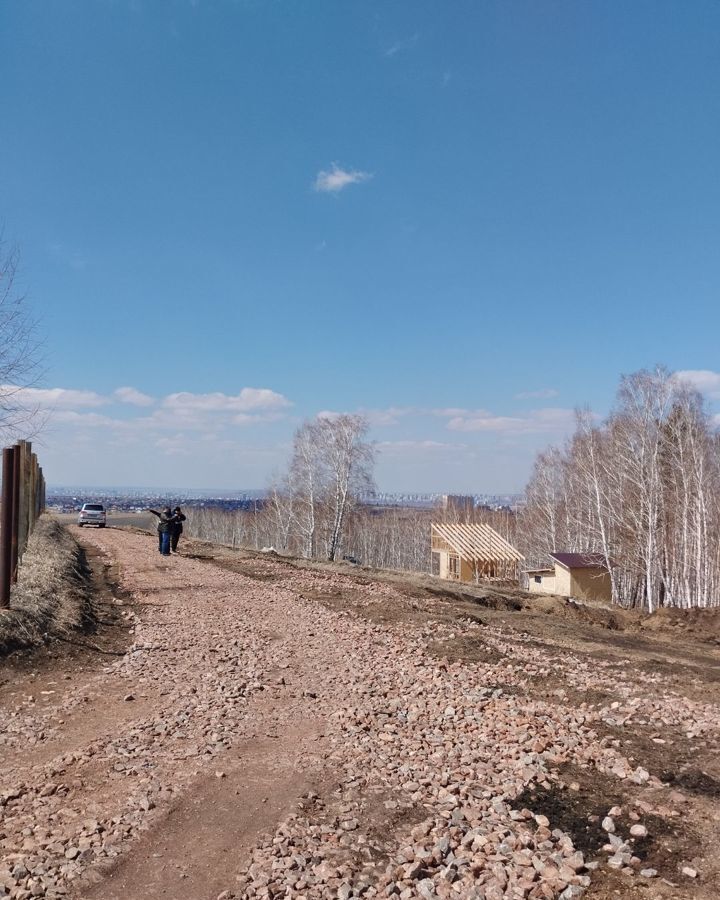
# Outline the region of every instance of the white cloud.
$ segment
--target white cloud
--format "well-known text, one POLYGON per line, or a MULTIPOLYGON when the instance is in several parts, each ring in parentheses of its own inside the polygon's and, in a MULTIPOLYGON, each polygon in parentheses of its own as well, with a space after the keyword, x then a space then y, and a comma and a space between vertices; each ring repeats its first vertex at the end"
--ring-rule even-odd
POLYGON ((534 411, 526 416, 500 416, 492 414, 485 410, 480 410, 451 418, 446 425, 449 430, 464 432, 529 433, 556 432, 567 432, 573 427, 575 420, 575 414, 573 410, 560 408, 546 408, 534 411))
POLYGON ((485 411, 480 410, 474 412, 464 408, 451 407, 447 408, 437 408, 430 410, 432 415, 444 418, 455 417, 477 414, 481 414, 485 411))
POLYGON ((550 388, 531 391, 526 391, 520 392, 515 395, 515 399, 525 400, 530 399, 551 399, 558 396, 560 394, 556 389, 550 388))
POLYGON ((333 163, 329 171, 321 170, 317 175, 314 184, 314 189, 319 192, 334 193, 338 193, 350 185, 366 182, 372 178, 374 174, 358 170, 344 169, 333 163))
POLYGON ((371 426, 393 426, 399 424, 401 419, 417 412, 416 408, 410 407, 391 407, 383 409, 367 409, 361 408, 358 413, 367 419, 371 426))
POLYGON ((415 45, 419 39, 420 35, 417 32, 407 38, 403 39, 397 41, 384 51, 384 55, 390 59, 399 53, 408 49, 415 45))
POLYGON ((284 414, 280 412, 267 411, 265 412, 252 414, 246 413, 241 413, 233 417, 232 423, 238 425, 246 425, 258 423, 264 423, 276 421, 284 418, 284 414))
POLYGON ((163 406, 167 409, 179 412, 227 412, 244 413, 259 410, 277 410, 292 406, 291 402, 283 395, 269 389, 244 388, 236 395, 229 395, 219 392, 200 394, 185 392, 170 394, 163 401, 163 406))
POLYGON ((187 456, 191 455, 189 449, 184 443, 185 436, 181 434, 177 434, 172 436, 158 438, 155 442, 155 447, 159 449, 164 455, 171 456, 187 456))
POLYGON ((76 408, 98 407, 108 403, 107 398, 92 391, 57 388, 44 389, 27 387, 23 388, 11 385, 1 385, 0 394, 12 396, 14 401, 28 407, 55 408, 63 408, 67 409, 76 408))
POLYGON ((392 426, 399 424, 401 418, 424 411, 411 407, 390 407, 383 409, 376 409, 360 407, 353 411, 321 410, 315 415, 317 419, 335 419, 342 415, 357 415, 365 418, 371 427, 392 426))
POLYGON ((379 442, 375 445, 380 451, 401 456, 406 453, 421 452, 449 452, 467 449, 467 445, 462 443, 452 443, 429 440, 400 440, 396 441, 385 441, 379 442))
POLYGON ((145 407, 153 405, 155 401, 152 397, 139 391, 132 387, 127 386, 118 388, 114 391, 114 395, 120 402, 141 407, 145 407))
POLYGON ((674 373, 674 378, 680 381, 686 382, 711 399, 720 399, 720 373, 709 370, 682 370, 674 373))
POLYGON ((96 413, 82 413, 72 410, 66 410, 62 409, 56 411, 52 417, 52 423, 58 423, 56 422, 85 427, 108 427, 121 426, 121 422, 111 417, 96 413))
POLYGON ((138 437, 149 440, 179 429, 189 432, 202 433, 221 430, 229 427, 276 421, 284 417, 286 408, 292 405, 286 397, 270 389, 244 388, 235 396, 219 392, 204 394, 185 392, 168 395, 161 402, 160 408, 142 414, 115 416, 86 411, 93 408, 121 403, 133 407, 144 409, 156 403, 154 398, 132 387, 120 387, 107 396, 90 391, 59 388, 20 388, 7 384, 0 387, 0 398, 4 395, 28 410, 39 410, 47 413, 50 425, 63 426, 77 436, 92 430, 105 429, 109 439, 129 440, 138 437))
POLYGON ((449 430, 467 432, 480 431, 499 431, 522 430, 524 420, 519 417, 495 416, 483 411, 474 414, 454 417, 446 424, 449 430))

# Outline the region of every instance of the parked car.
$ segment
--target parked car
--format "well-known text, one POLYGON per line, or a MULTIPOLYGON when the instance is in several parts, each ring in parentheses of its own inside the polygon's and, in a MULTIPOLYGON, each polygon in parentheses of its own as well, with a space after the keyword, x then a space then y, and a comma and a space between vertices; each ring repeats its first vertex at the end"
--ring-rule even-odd
POLYGON ((106 524, 106 513, 102 504, 92 503, 84 503, 78 515, 78 525, 81 527, 85 525, 94 525, 103 529, 106 524))

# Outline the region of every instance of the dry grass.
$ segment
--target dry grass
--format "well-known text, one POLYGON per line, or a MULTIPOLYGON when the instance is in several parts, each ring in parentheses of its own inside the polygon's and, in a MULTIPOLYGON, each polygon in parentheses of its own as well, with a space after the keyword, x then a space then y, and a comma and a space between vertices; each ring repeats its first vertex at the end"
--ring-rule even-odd
POLYGON ((38 521, 31 537, 18 574, 18 583, 12 587, 10 610, 0 610, 0 656, 20 647, 32 646, 57 637, 67 636, 88 625, 92 620, 89 571, 82 549, 63 525, 45 514, 38 521))

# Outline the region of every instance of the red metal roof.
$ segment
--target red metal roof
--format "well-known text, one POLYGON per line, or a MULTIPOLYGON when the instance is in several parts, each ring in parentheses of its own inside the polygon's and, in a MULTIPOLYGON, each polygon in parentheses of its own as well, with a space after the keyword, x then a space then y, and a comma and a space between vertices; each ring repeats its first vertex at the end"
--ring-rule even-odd
POLYGON ((555 560, 568 569, 585 568, 596 568, 607 569, 607 565, 604 555, 599 553, 590 552, 588 553, 556 553, 550 554, 551 558, 555 560))

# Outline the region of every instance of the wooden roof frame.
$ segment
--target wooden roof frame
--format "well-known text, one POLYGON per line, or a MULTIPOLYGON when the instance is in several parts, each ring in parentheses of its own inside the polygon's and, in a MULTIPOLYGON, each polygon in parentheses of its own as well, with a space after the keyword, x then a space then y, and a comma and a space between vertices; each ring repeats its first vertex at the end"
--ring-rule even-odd
POLYGON ((431 526, 431 535, 436 535, 450 547, 452 552, 465 559, 477 562, 501 562, 516 563, 524 560, 524 556, 518 552, 515 548, 490 526, 486 524, 433 524, 431 526))

